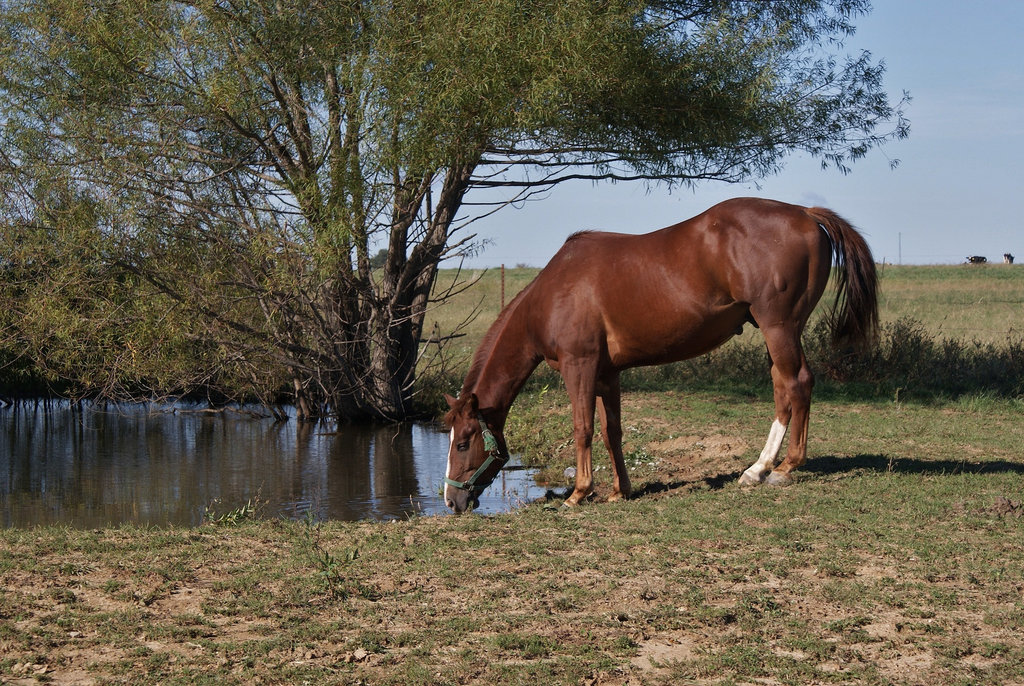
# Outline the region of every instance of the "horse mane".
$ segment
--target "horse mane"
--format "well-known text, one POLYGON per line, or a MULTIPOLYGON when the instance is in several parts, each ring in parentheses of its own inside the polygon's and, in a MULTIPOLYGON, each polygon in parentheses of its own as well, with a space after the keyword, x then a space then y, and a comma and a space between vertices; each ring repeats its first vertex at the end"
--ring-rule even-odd
MULTIPOLYGON (((483 369, 489 358, 497 339, 506 327, 508 321, 519 305, 522 299, 531 289, 536 281, 532 281, 511 300, 499 314, 480 341, 460 392, 460 398, 476 387, 483 369)), ((565 240, 566 244, 601 232, 590 230, 582 230, 573 233, 565 240)))
POLYGON ((581 230, 573 233, 566 238, 565 243, 568 243, 581 238, 584 238, 590 235, 597 233, 597 231, 593 230, 581 230))
POLYGON ((467 400, 460 397, 446 414, 443 416, 443 425, 448 428, 454 427, 455 421, 460 413, 463 406, 467 400))
POLYGON ((452 406, 444 416, 442 420, 443 424, 446 428, 451 428, 454 426, 454 422, 457 415, 457 408, 452 406))
POLYGON ((521 300, 532 287, 532 281, 510 301, 501 312, 486 332, 478 346, 460 393, 460 398, 475 387, 497 339, 506 326, 508 321, 517 308, 521 300))

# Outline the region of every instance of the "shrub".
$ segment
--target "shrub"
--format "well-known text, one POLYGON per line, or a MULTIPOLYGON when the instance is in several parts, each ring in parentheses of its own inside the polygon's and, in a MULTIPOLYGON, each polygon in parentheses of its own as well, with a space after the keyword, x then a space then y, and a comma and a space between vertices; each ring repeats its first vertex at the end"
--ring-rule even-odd
MULTIPOLYGON (((1024 339, 1011 337, 1002 345, 971 340, 939 338, 928 333, 920 322, 911 318, 903 318, 882 325, 876 345, 866 352, 832 348, 825 322, 820 320, 809 327, 804 338, 805 353, 816 378, 816 393, 867 398, 900 396, 904 398, 931 399, 981 394, 1012 398, 1024 395, 1024 339)), ((760 396, 771 395, 770 359, 761 340, 735 340, 725 346, 698 358, 668 365, 631 370, 622 377, 625 390, 657 390, 680 387, 760 396)))

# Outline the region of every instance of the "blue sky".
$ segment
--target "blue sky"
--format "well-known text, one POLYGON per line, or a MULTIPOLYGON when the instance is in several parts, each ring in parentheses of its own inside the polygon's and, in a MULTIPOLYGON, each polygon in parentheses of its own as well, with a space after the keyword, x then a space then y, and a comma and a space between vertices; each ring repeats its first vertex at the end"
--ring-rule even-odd
POLYGON ((695 189, 646 189, 642 184, 574 184, 557 187, 541 201, 526 203, 522 209, 508 207, 464 229, 489 242, 484 251, 466 263, 470 267, 526 264, 543 267, 569 234, 585 228, 641 233, 683 220, 726 198, 750 195, 831 208, 850 220, 866 237, 878 262, 913 264, 962 263, 967 255, 982 255, 999 262, 1006 251, 1024 261, 1024 67, 1024 3, 1019 0, 983 0, 965 4, 951 0, 876 0, 872 14, 859 18, 857 33, 846 42, 849 53, 867 50, 887 65, 886 87, 894 104, 906 89, 913 99, 905 111, 911 122, 910 138, 884 145, 853 165, 850 175, 821 170, 819 161, 793 156, 779 174, 754 184, 703 183, 695 189), (896 169, 890 169, 890 159, 901 160, 896 169))

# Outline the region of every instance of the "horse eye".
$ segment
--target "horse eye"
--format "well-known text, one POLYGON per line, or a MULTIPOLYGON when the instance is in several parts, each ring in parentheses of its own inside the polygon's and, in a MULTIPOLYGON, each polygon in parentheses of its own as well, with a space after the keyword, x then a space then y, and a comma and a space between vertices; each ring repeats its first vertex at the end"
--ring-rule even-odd
POLYGON ((469 447, 469 443, 470 442, 466 441, 458 444, 456 446, 457 451, 461 452, 465 452, 468 448, 469 447))

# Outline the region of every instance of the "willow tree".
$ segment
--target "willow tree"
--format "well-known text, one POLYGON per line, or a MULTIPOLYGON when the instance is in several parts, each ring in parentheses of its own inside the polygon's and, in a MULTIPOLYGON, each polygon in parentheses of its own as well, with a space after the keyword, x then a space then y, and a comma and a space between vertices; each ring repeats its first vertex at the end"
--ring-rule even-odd
POLYGON ((473 245, 465 223, 492 209, 466 199, 479 188, 503 189, 499 205, 570 179, 692 183, 708 179, 738 181, 772 174, 788 153, 801 149, 841 169, 880 143, 907 133, 899 103, 892 104, 882 84, 883 66, 866 54, 846 55, 842 43, 869 5, 863 0, 773 2, 590 0, 460 2, 444 0, 2 0, 0 63, 0 164, 5 272, 12 304, 5 312, 7 344, 92 392, 177 392, 220 385, 263 395, 287 386, 303 417, 402 418, 411 413, 428 311, 439 263, 473 245), (371 269, 370 254, 386 248, 384 266, 371 269))

